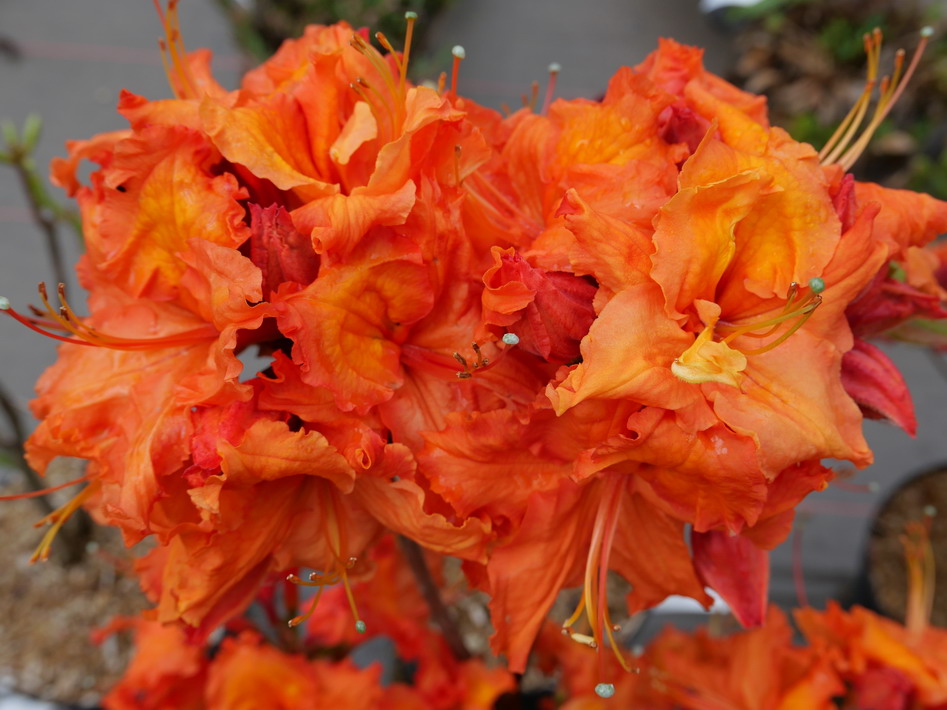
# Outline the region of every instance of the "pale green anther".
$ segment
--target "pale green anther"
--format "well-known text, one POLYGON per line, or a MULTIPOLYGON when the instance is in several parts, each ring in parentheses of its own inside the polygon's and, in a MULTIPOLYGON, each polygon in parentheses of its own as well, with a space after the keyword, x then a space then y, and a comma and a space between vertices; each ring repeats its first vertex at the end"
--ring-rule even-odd
POLYGON ((824 291, 825 287, 825 283, 823 279, 818 277, 815 277, 809 280, 809 287, 813 294, 817 295, 824 291))
POLYGON ((406 11, 405 14, 405 20, 416 20, 418 16, 417 12, 411 11, 406 11))
POLYGON ((595 694, 601 698, 606 699, 613 697, 616 691, 615 686, 610 683, 600 683, 595 686, 595 694))
POLYGON ((920 33, 922 37, 927 38, 933 37, 934 32, 934 28, 931 26, 926 26, 921 29, 920 33))
POLYGON ((356 631, 361 634, 366 633, 367 627, 363 620, 357 620, 355 624, 356 631))
POLYGON ((455 58, 460 59, 465 59, 465 51, 464 47, 460 45, 457 45, 452 48, 452 54, 455 58))
POLYGON ((507 332, 502 337, 502 342, 509 346, 515 346, 520 342, 520 338, 514 333, 507 332))
POLYGON ((6 297, 0 297, 0 310, 8 310, 12 307, 9 301, 6 297))

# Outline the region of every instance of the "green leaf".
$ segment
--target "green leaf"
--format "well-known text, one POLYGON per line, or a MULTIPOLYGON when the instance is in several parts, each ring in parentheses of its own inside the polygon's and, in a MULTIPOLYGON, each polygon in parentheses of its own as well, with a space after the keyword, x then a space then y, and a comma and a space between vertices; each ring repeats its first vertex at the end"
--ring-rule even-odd
POLYGON ((22 131, 22 142, 24 151, 28 153, 32 152, 36 147, 42 131, 42 119, 38 114, 32 113, 27 116, 22 131))

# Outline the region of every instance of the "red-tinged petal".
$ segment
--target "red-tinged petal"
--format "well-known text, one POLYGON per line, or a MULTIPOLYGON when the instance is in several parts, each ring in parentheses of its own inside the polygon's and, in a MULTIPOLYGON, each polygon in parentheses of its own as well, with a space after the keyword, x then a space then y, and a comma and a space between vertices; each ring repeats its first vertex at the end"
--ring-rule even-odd
POLYGON ((855 179, 849 172, 838 178, 838 184, 832 188, 832 202, 842 226, 843 233, 848 231, 852 226, 859 213, 859 208, 855 190, 855 179))
POLYGON ((770 550, 785 541, 792 529, 795 507, 812 492, 824 490, 835 476, 835 471, 824 466, 817 460, 801 462, 783 471, 768 485, 766 502, 757 522, 751 527, 745 527, 741 534, 749 539, 758 547, 765 550, 770 550))
POLYGON ((915 694, 915 686, 911 678, 904 673, 893 668, 878 667, 866 669, 854 682, 850 696, 854 706, 862 710, 905 710, 910 707, 915 694))
POLYGON ((681 143, 687 146, 689 153, 693 153, 711 128, 712 123, 682 104, 674 104, 664 109, 659 116, 658 127, 658 132, 662 139, 669 143, 681 143))
POLYGON ((311 236, 312 248, 329 259, 329 263, 337 263, 347 258, 352 251, 371 228, 378 226, 390 227, 404 224, 415 203, 416 195, 415 183, 409 181, 390 193, 380 193, 365 187, 355 188, 350 194, 333 196, 312 201, 292 212, 292 221, 298 231, 311 236))
POLYGON ((569 190, 564 197, 556 215, 564 217, 566 226, 576 239, 576 246, 568 257, 577 274, 593 275, 598 284, 614 293, 647 280, 652 268, 650 257, 654 250, 650 234, 632 224, 595 211, 584 201, 575 190, 569 190))
POLYGON ((251 226, 250 249, 251 260, 263 273, 263 294, 268 298, 283 282, 291 282, 303 287, 308 286, 317 276, 320 261, 313 248, 310 238, 296 229, 288 212, 278 204, 264 208, 256 204, 249 204, 251 226))
POLYGON ((874 419, 886 419, 903 429, 913 437, 916 432, 917 423, 912 399, 906 383, 898 369, 886 354, 878 348, 860 339, 856 339, 852 350, 843 355, 841 375, 844 389, 857 403, 865 416, 874 419))
POLYGON ((222 155, 232 162, 245 166, 257 177, 267 179, 280 189, 308 188, 307 195, 314 196, 337 193, 338 187, 327 182, 331 176, 322 175, 314 162, 309 141, 305 114, 295 98, 285 94, 275 94, 263 103, 228 108, 209 98, 205 98, 201 105, 201 117, 204 129, 222 155))
POLYGON ((369 244, 363 242, 363 248, 344 265, 325 269, 310 287, 280 299, 277 319, 281 332, 294 341, 293 360, 301 369, 304 381, 313 386, 328 388, 335 394, 337 405, 344 411, 355 409, 363 412, 372 406, 389 399, 403 381, 403 372, 400 362, 400 345, 410 324, 416 322, 430 311, 432 302, 427 269, 422 265, 399 256, 397 244, 376 240, 369 244))
POLYGON ((449 502, 461 518, 484 514, 517 522, 523 514, 527 500, 534 492, 553 490, 571 471, 571 462, 544 456, 540 453, 538 440, 544 433, 542 425, 537 421, 530 425, 518 421, 510 410, 504 409, 491 412, 447 415, 447 429, 426 434, 427 445, 419 457, 419 465, 432 490, 449 502))
POLYGON ((285 423, 262 419, 253 423, 236 446, 222 440, 218 445, 218 453, 221 457, 221 467, 229 484, 252 485, 264 481, 299 475, 319 476, 333 482, 343 492, 351 491, 356 474, 346 461, 322 434, 312 431, 291 431, 285 423))
POLYGON ((695 566, 705 583, 715 590, 727 603, 738 621, 745 627, 761 626, 766 616, 769 581, 769 554, 741 535, 732 535, 724 531, 711 530, 706 532, 693 532, 691 540, 695 566))
POLYGON ((597 289, 585 280, 568 273, 548 272, 534 268, 512 249, 503 250, 495 246, 492 251, 494 265, 484 273, 483 312, 483 323, 517 334, 519 347, 546 360, 569 361, 580 355, 578 343, 585 335, 595 316, 591 303, 597 289))

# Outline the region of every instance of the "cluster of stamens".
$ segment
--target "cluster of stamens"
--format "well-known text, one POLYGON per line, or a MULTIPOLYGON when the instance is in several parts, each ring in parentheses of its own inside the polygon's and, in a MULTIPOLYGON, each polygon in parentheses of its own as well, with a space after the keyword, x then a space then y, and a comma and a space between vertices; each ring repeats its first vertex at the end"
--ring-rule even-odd
POLYGON ((317 591, 312 599, 306 612, 293 618, 288 621, 288 626, 293 628, 307 621, 314 613, 325 587, 335 585, 342 582, 355 620, 355 628, 360 633, 364 633, 367 629, 365 622, 359 618, 357 608, 348 577, 347 571, 352 569, 357 561, 355 557, 350 557, 344 563, 337 559, 335 568, 327 572, 314 571, 309 574, 307 579, 303 579, 295 574, 289 574, 285 579, 292 584, 303 587, 318 587, 317 591))
POLYGON ((825 289, 824 281, 817 277, 809 281, 807 294, 797 301, 800 290, 799 283, 791 282, 786 304, 778 315, 761 321, 740 325, 730 324, 719 320, 716 325, 716 331, 724 336, 721 341, 728 345, 738 337, 747 337, 761 339, 774 335, 784 323, 795 321, 780 336, 764 346, 754 349, 741 351, 746 355, 753 355, 765 353, 779 346, 801 328, 822 302, 821 292, 825 289))
POLYGON ((158 40, 164 70, 177 99, 199 99, 200 95, 196 83, 191 75, 182 38, 177 11, 178 0, 169 0, 166 13, 162 9, 159 0, 153 0, 166 37, 158 40))
MULTIPOLYGON (((607 644, 623 669, 629 673, 634 670, 620 649, 615 637, 616 633, 621 631, 621 627, 613 623, 608 609, 607 588, 610 555, 618 525, 621 500, 621 488, 626 481, 621 474, 614 474, 605 479, 594 523, 585 569, 583 592, 573 613, 562 625, 562 633, 577 642, 597 650, 607 644), (577 632, 573 629, 584 617, 590 633, 577 632)), ((595 691, 600 697, 607 698, 615 693, 614 685, 603 681, 596 686, 595 691)), ((604 675, 604 659, 599 674, 604 675)))
POLYGON ((418 15, 411 11, 404 13, 407 25, 403 54, 396 52, 387 37, 381 32, 375 33, 375 38, 383 48, 389 52, 389 57, 394 61, 397 77, 392 71, 389 62, 367 41, 357 32, 350 41, 351 46, 365 57, 380 77, 383 87, 369 83, 365 77, 359 76, 350 84, 350 88, 367 104, 379 128, 386 126, 390 129, 389 140, 393 140, 401 133, 406 117, 405 102, 407 94, 407 73, 414 27, 418 15))
POLYGON ((820 152, 819 157, 823 165, 838 164, 847 172, 866 148, 872 137, 901 95, 916 68, 933 31, 931 27, 921 29, 921 39, 908 67, 904 70, 905 54, 903 48, 896 51, 893 74, 878 79, 882 42, 882 31, 877 28, 871 33, 866 33, 863 38, 867 60, 867 76, 864 88, 859 98, 820 152), (872 116, 859 136, 859 131, 867 115, 876 85, 880 92, 872 116))
MULTIPOLYGON (((480 345, 476 342, 472 342, 471 346, 477 358, 472 364, 464 356, 457 352, 453 353, 453 357, 458 361, 464 370, 456 372, 457 379, 468 379, 472 377, 475 372, 481 372, 497 364, 506 352, 506 349, 502 350, 499 357, 492 361, 483 355, 480 345)), ((520 341, 519 337, 513 333, 505 333, 501 339, 504 344, 510 347, 517 345, 520 341)))
POLYGON ((211 325, 157 338, 125 338, 104 333, 86 324, 75 313, 65 298, 65 287, 63 283, 58 284, 57 293, 60 304, 59 308, 54 308, 49 299, 45 283, 40 283, 37 288, 45 310, 29 306, 35 317, 28 317, 15 311, 7 298, 0 298, 0 310, 35 332, 59 341, 79 345, 104 347, 121 350, 147 350, 165 347, 182 346, 214 337, 218 334, 211 325))
POLYGON ((306 580, 295 574, 290 574, 285 578, 289 583, 302 587, 314 587, 318 588, 306 612, 289 620, 288 627, 293 628, 307 621, 314 613, 325 587, 342 583, 355 623, 356 630, 363 634, 367 629, 366 624, 360 617, 348 574, 357 562, 356 557, 345 557, 346 537, 344 520, 340 515, 338 493, 332 484, 326 481, 313 481, 320 489, 320 501, 323 515, 322 519, 324 538, 332 556, 332 567, 327 571, 315 571, 309 574, 306 580))

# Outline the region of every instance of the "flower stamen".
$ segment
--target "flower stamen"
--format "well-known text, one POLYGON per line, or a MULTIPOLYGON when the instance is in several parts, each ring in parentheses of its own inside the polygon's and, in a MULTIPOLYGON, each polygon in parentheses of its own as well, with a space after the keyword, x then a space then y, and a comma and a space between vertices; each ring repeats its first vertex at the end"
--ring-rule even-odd
POLYGON ((671 365, 671 370, 678 378, 693 384, 701 384, 711 382, 739 386, 741 373, 746 367, 746 357, 763 354, 776 348, 787 340, 804 325, 822 302, 821 292, 825 289, 824 281, 817 277, 810 280, 807 296, 797 303, 799 285, 794 282, 790 285, 786 303, 777 316, 740 325, 718 320, 707 324, 691 345, 671 365), (786 322, 793 322, 778 337, 761 347, 748 350, 735 348, 731 344, 738 338, 743 337, 760 339, 773 336, 786 322), (720 340, 714 340, 714 335, 723 336, 720 340))
POLYGON ((465 48, 459 45, 455 45, 451 51, 453 58, 450 89, 449 94, 455 99, 457 95, 459 69, 461 62, 466 58, 465 48))
POLYGON ((178 99, 197 99, 199 95, 189 69, 186 58, 186 52, 181 35, 177 7, 180 0, 169 0, 167 12, 163 12, 159 0, 153 0, 158 15, 165 33, 165 38, 158 40, 159 47, 165 72, 172 90, 178 99))
POLYGON ((367 629, 365 622, 360 618, 348 575, 348 571, 354 567, 357 561, 355 557, 344 558, 344 551, 346 547, 346 536, 343 522, 338 513, 337 492, 330 483, 322 481, 322 489, 323 526, 326 541, 333 559, 333 568, 326 572, 313 571, 305 581, 295 574, 288 575, 285 580, 295 585, 309 587, 319 587, 306 612, 289 620, 288 625, 293 628, 307 621, 314 613, 325 587, 342 583, 355 623, 356 632, 365 633, 367 629))
POLYGON ((879 85, 877 81, 883 36, 879 28, 863 36, 867 58, 866 85, 860 97, 820 152, 820 162, 824 165, 838 164, 847 172, 865 150, 872 137, 899 99, 916 69, 933 32, 932 27, 926 27, 921 30, 919 43, 906 70, 904 70, 905 52, 900 48, 896 54, 892 74, 882 78, 879 85), (855 137, 866 115, 875 85, 879 86, 879 96, 872 117, 857 139, 855 137))
POLYGON ((921 521, 914 521, 906 524, 904 533, 899 537, 904 549, 908 583, 905 625, 910 633, 916 635, 922 634, 929 624, 934 602, 936 567, 934 552, 930 540, 930 531, 933 512, 928 510, 921 521))
POLYGON ((46 516, 36 523, 35 528, 47 524, 51 525, 30 559, 30 564, 40 561, 44 562, 48 560, 55 537, 66 522, 82 505, 86 500, 99 490, 101 485, 97 480, 87 486, 67 503, 46 516))
MULTIPOLYGON (((562 631, 575 641, 594 649, 598 649, 607 644, 623 669, 629 673, 633 670, 622 652, 613 632, 621 629, 612 622, 608 609, 607 594, 607 579, 609 568, 610 553, 617 530, 621 501, 621 488, 626 482, 619 473, 606 478, 596 514, 586 562, 583 590, 575 611, 562 625, 562 631), (573 631, 572 627, 578 623, 584 615, 592 634, 573 631)), ((600 675, 604 675, 604 657, 601 657, 600 675)))
POLYGON ((50 338, 71 344, 103 347, 121 350, 148 350, 165 347, 184 346, 216 337, 217 332, 209 323, 204 327, 178 333, 166 337, 133 339, 106 334, 84 323, 72 310, 65 298, 65 286, 61 282, 58 286, 57 293, 61 305, 58 309, 53 307, 49 300, 45 283, 40 283, 37 288, 46 311, 30 307, 41 318, 29 318, 15 311, 6 298, 0 298, 0 310, 35 332, 50 338), (50 330, 59 330, 71 333, 73 337, 60 335, 50 330))
POLYGON ((542 115, 546 115, 548 111, 554 95, 557 77, 561 70, 561 65, 553 61, 548 68, 549 76, 549 80, 541 112, 542 115))

